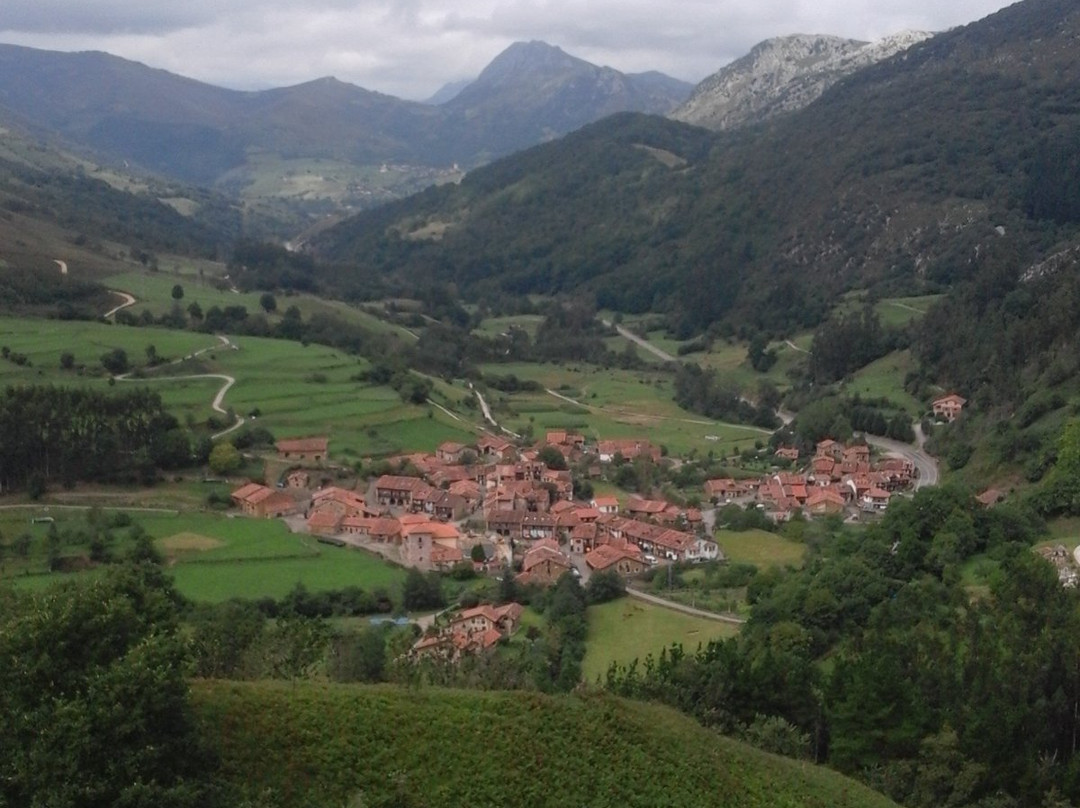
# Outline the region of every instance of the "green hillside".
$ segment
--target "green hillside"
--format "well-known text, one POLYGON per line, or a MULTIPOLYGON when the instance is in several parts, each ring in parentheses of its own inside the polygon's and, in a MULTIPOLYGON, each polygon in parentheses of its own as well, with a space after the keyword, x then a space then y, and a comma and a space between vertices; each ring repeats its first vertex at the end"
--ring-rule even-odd
POLYGON ((770 755, 718 735, 667 708, 604 696, 550 697, 538 694, 326 685, 278 682, 248 683, 200 682, 194 686, 195 703, 208 735, 221 746, 221 777, 239 804, 291 806, 606 806, 751 808, 891 806, 891 801, 830 770, 770 755))
POLYGON ((935 292, 986 272, 980 260, 990 246, 1009 249, 1017 274, 1078 240, 1076 139, 1080 110, 1080 66, 1073 38, 1080 8, 1060 0, 1025 0, 977 23, 939 35, 830 89, 816 104, 767 126, 721 135, 646 116, 620 115, 472 173, 459 186, 440 188, 326 230, 317 245, 323 254, 415 283, 426 278, 455 283, 466 294, 488 301, 500 294, 592 293, 599 307, 629 312, 664 311, 684 335, 726 320, 728 326, 791 330, 823 318, 840 294, 857 287, 892 296, 935 292))

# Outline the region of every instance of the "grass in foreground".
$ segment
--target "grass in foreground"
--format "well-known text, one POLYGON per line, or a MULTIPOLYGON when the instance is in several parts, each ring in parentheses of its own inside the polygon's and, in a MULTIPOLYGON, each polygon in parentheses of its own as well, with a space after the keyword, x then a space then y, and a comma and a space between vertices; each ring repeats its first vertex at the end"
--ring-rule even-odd
POLYGON ((600 695, 551 697, 532 693, 483 692, 279 682, 240 683, 197 682, 192 693, 207 737, 221 749, 220 781, 235 794, 234 804, 259 804, 289 808, 357 805, 442 806, 541 806, 738 808, 886 808, 894 803, 833 771, 763 753, 703 728, 672 709, 600 695))
POLYGON ((662 649, 678 641, 690 652, 711 640, 729 637, 737 633, 737 627, 731 624, 695 617, 626 597, 591 607, 587 611, 588 631, 586 641, 586 654, 583 664, 583 678, 590 683, 605 674, 611 663, 628 664, 636 658, 643 661, 647 655, 658 656, 662 649))

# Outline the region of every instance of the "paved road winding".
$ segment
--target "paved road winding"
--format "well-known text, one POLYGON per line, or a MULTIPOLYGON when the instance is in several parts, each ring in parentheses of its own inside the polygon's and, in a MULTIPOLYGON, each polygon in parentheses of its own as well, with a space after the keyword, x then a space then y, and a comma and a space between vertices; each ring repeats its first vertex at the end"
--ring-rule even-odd
POLYGON ((889 439, 865 434, 867 443, 880 449, 889 454, 901 457, 911 462, 917 470, 917 477, 914 484, 915 489, 936 485, 939 480, 939 464, 934 458, 916 446, 889 439))

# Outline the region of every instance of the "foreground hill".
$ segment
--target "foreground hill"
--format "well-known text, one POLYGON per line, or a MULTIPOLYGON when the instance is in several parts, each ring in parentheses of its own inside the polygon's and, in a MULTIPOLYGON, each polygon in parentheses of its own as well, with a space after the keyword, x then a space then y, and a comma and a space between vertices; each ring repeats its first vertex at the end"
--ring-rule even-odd
POLYGON ((876 806, 886 808, 894 803, 858 784, 829 770, 770 755, 710 732, 670 709, 603 696, 551 697, 536 694, 300 684, 202 682, 193 688, 197 709, 211 738, 220 744, 223 779, 242 801, 256 799, 282 807, 363 805, 436 806, 703 806, 753 808, 876 806))
POLYGON ((1080 127, 1080 52, 1075 47, 1080 5, 1062 0, 1026 0, 972 25, 939 35, 841 81, 809 107, 757 129, 715 135, 669 121, 630 115, 616 116, 549 144, 474 172, 457 187, 433 190, 327 231, 315 246, 324 254, 386 275, 455 283, 468 294, 593 293, 601 306, 631 311, 666 310, 679 331, 687 334, 720 321, 785 330, 819 321, 839 294, 855 286, 902 294, 935 291, 979 274, 990 246, 1006 248, 1020 271, 1077 241, 1080 222, 1073 142, 1080 127))

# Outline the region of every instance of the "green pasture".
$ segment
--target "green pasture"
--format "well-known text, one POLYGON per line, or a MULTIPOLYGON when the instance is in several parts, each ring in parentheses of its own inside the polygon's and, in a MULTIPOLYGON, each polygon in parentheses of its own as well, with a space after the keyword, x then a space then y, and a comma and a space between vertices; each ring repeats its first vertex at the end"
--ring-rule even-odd
POLYGON ((534 380, 577 403, 565 401, 547 393, 492 394, 492 404, 497 420, 516 432, 531 426, 536 437, 549 429, 577 429, 593 439, 643 437, 667 447, 674 454, 684 454, 692 449, 735 450, 764 437, 766 432, 747 427, 717 423, 679 408, 674 402, 671 376, 660 372, 605 369, 574 363, 564 365, 517 363, 485 366, 484 372, 516 375, 520 378, 534 380))
MULTIPOLYGON (((161 315, 173 308, 172 290, 177 283, 182 286, 185 295, 179 302, 186 315, 188 305, 196 301, 204 312, 212 307, 242 306, 251 314, 264 314, 260 303, 262 292, 234 292, 216 287, 221 277, 220 266, 201 265, 197 262, 183 263, 187 259, 176 259, 171 272, 132 271, 109 277, 104 282, 111 287, 136 296, 138 302, 127 310, 137 315, 146 309, 155 315, 161 315)), ((330 315, 367 329, 373 333, 389 335, 411 342, 416 340, 405 329, 382 320, 370 312, 341 301, 331 300, 305 294, 276 294, 277 309, 267 316, 272 323, 278 321, 288 308, 295 305, 305 319, 317 314, 330 315)))
MULTIPOLYGON (((283 597, 299 582, 314 592, 356 586, 366 589, 399 587, 405 571, 363 551, 322 544, 306 534, 292 534, 280 520, 261 520, 210 513, 146 513, 132 510, 129 515, 150 534, 181 594, 195 601, 218 602, 232 598, 283 597)), ((74 573, 50 573, 46 570, 45 540, 50 524, 31 522, 31 517, 44 515, 45 511, 19 509, 0 511, 0 534, 5 538, 3 576, 21 586, 40 587, 69 576, 100 574, 101 566, 74 573), (27 559, 15 556, 13 545, 17 535, 28 531, 33 538, 27 559)), ((82 521, 86 510, 51 508, 47 511, 61 529, 82 521)), ((111 552, 121 557, 130 547, 126 528, 115 528, 111 552)), ((77 545, 61 546, 62 557, 86 556, 87 548, 77 545)))
POLYGON ((534 338, 541 323, 545 318, 540 315, 509 315, 505 316, 493 317, 483 320, 475 331, 487 337, 494 337, 506 333, 514 326, 527 332, 530 338, 534 338))
POLYGON ((586 654, 583 663, 583 681, 592 682, 604 676, 611 663, 628 664, 636 659, 643 663, 647 654, 657 658, 662 650, 677 641, 690 653, 710 641, 734 636, 738 629, 734 624, 696 617, 627 597, 588 607, 587 616, 586 654))
POLYGON ((356 375, 369 367, 365 361, 331 348, 263 338, 240 337, 233 340, 239 349, 215 352, 214 362, 219 371, 235 376, 237 380, 225 401, 241 415, 259 410, 258 422, 280 438, 324 433, 331 438, 330 455, 338 459, 357 458, 365 455, 430 450, 445 440, 470 440, 474 437, 465 424, 455 421, 435 408, 403 403, 397 393, 388 387, 374 387, 355 380, 356 375))
POLYGON ((873 362, 856 372, 849 381, 843 385, 843 391, 849 395, 857 394, 864 398, 886 398, 902 408, 913 417, 918 416, 927 409, 925 405, 916 399, 903 388, 904 379, 908 372, 914 369, 916 364, 908 350, 894 352, 873 362))
POLYGON ((761 568, 773 566, 802 566, 806 547, 776 534, 761 530, 738 531, 720 530, 715 533, 715 539, 728 561, 752 564, 761 568))
POLYGON ((66 321, 2 317, 0 321, 0 345, 27 356, 32 364, 28 367, 20 367, 9 361, 0 360, 0 384, 58 383, 67 384, 93 383, 105 384, 105 373, 100 367, 100 356, 116 348, 123 348, 133 365, 146 363, 146 346, 153 344, 159 357, 179 357, 216 344, 214 336, 189 332, 139 328, 107 324, 94 321, 66 321), (64 371, 60 370, 60 356, 66 352, 72 353, 76 366, 84 365, 89 373, 81 376, 76 370, 64 371))
POLYGON ((874 307, 883 325, 897 327, 905 326, 916 320, 920 319, 925 315, 932 305, 941 299, 943 294, 921 296, 890 298, 880 300, 874 307))
POLYGON ((168 408, 183 422, 200 424, 212 416, 225 420, 211 409, 211 402, 223 383, 220 379, 169 378, 208 373, 231 375, 237 379, 222 403, 244 417, 258 410, 255 424, 264 425, 278 437, 329 434, 332 455, 340 459, 432 449, 445 440, 470 441, 475 436, 468 423, 456 421, 435 408, 403 403, 391 388, 370 386, 355 378, 368 367, 367 361, 326 346, 254 337, 235 337, 236 350, 221 345, 213 335, 154 328, 140 328, 94 322, 0 318, 0 345, 28 356, 31 364, 23 367, 0 359, 0 384, 80 384, 104 388, 109 382, 100 365, 100 356, 114 348, 123 348, 134 366, 146 363, 146 347, 153 344, 160 358, 180 358, 210 348, 193 360, 140 371, 143 377, 117 382, 116 386, 142 384, 159 393, 168 408), (86 365, 86 373, 60 370, 60 355, 67 350, 74 355, 76 365, 86 365))

